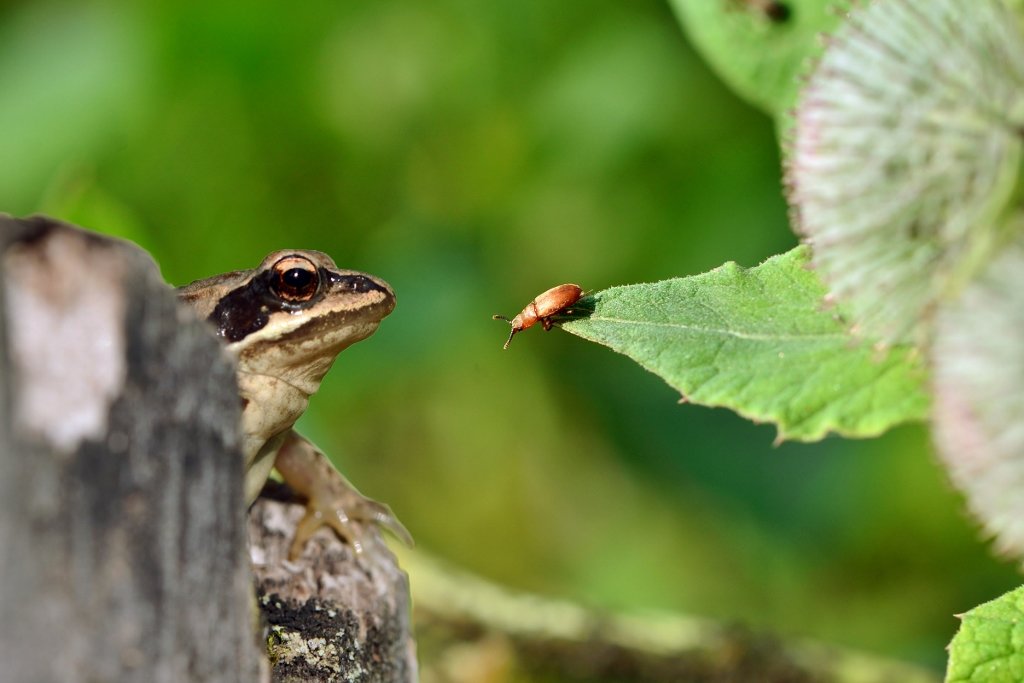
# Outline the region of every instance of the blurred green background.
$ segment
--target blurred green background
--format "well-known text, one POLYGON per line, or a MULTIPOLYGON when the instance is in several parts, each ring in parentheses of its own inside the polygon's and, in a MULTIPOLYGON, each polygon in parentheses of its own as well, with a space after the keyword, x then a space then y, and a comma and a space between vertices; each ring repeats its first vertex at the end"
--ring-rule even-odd
POLYGON ((153 254, 172 284, 255 265, 271 250, 294 247, 327 250, 340 265, 379 274, 396 288, 399 305, 372 340, 345 351, 300 425, 367 494, 390 503, 423 548, 507 585, 614 609, 668 609, 746 623, 784 635, 807 636, 941 666, 957 614, 1020 583, 1011 564, 992 558, 933 458, 923 426, 903 427, 878 440, 772 445, 774 430, 723 411, 677 404, 674 391, 626 359, 557 331, 528 330, 501 352, 508 328, 489 316, 514 313, 554 283, 577 282, 590 290, 705 271, 731 259, 749 266, 795 245, 780 187, 779 154, 771 120, 735 97, 694 54, 666 3, 651 0, 315 1, 258 5, 210 0, 202 3, 7 3, 0 5, 0 209, 17 215, 41 212, 136 241, 153 254))

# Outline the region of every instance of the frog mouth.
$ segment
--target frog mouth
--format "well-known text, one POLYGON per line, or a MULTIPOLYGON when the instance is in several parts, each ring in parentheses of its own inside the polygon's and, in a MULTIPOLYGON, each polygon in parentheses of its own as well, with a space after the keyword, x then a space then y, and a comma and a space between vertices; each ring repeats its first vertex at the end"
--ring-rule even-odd
MULTIPOLYGON (((365 339, 376 330, 379 323, 394 307, 394 298, 383 296, 380 302, 359 307, 358 309, 342 309, 322 313, 289 331, 282 334, 270 343, 287 344, 291 342, 300 342, 311 339, 329 339, 336 336, 347 345, 365 339)), ((328 342, 325 346, 334 346, 328 342)))

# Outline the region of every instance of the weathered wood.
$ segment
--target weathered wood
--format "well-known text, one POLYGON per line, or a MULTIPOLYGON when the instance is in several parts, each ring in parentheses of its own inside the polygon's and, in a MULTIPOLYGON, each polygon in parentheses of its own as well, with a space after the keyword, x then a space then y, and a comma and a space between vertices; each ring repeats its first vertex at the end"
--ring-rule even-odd
POLYGON ((239 408, 231 364, 201 322, 183 311, 148 257, 137 248, 40 217, 23 220, 0 216, 0 582, 0 679, 7 681, 259 681, 260 657, 252 627, 250 582, 245 546, 241 461, 237 432, 239 408))
POLYGON ((375 529, 369 529, 362 539, 363 551, 357 554, 328 529, 323 529, 311 539, 301 556, 291 563, 286 558, 298 522, 305 510, 301 505, 261 497, 250 512, 249 537, 259 602, 269 628, 268 647, 275 682, 344 681, 351 683, 413 683, 417 678, 415 648, 411 635, 409 586, 407 577, 375 529))
MULTIPOLYGON (((209 329, 175 298, 146 254, 133 246, 41 217, 19 220, 0 215, 0 549, 0 681, 251 682, 270 677, 257 635, 246 534, 238 428, 240 407, 232 365, 209 329)), ((284 560, 302 507, 286 502, 260 501, 249 514, 252 550, 277 681, 341 681, 410 683, 417 680, 407 578, 374 529, 365 538, 365 552, 356 556, 330 532, 315 537, 297 563, 284 560)))

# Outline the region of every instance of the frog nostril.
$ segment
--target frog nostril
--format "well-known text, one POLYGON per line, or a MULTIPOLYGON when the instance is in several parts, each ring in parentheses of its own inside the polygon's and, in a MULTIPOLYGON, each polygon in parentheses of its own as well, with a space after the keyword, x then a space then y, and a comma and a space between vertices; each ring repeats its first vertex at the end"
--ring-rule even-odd
POLYGON ((345 275, 340 278, 343 287, 353 292, 360 293, 381 290, 381 286, 372 279, 363 275, 345 275))

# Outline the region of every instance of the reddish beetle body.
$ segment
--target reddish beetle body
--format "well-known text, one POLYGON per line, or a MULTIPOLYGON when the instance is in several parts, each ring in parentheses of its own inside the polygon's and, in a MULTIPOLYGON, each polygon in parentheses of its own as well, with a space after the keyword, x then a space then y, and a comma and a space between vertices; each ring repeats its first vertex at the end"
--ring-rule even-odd
POLYGON ((512 319, 499 315, 492 316, 494 319, 503 320, 510 323, 512 329, 508 339, 502 348, 507 349, 514 335, 518 332, 528 328, 540 321, 545 330, 550 330, 552 324, 550 317, 565 311, 582 297, 583 293, 582 288, 575 284, 564 284, 552 288, 539 295, 532 301, 517 315, 512 319))

